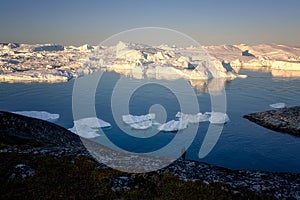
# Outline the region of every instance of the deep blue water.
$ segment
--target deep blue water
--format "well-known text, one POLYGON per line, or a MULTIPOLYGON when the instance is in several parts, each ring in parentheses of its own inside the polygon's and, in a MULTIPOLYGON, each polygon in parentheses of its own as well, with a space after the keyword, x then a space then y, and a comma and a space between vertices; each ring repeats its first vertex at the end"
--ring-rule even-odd
MULTIPOLYGON (((271 171, 287 171, 300 173, 300 138, 286 134, 275 132, 259 126, 241 117, 251 112, 262 111, 270 109, 269 104, 283 102, 290 106, 299 105, 300 93, 300 78, 274 78, 267 72, 248 71, 244 70, 239 73, 249 75, 247 79, 237 79, 227 82, 225 87, 227 99, 227 113, 230 119, 229 123, 225 124, 221 136, 213 149, 202 161, 212 164, 233 169, 255 169, 271 171)), ((43 83, 0 83, 0 110, 12 111, 29 110, 44 110, 53 113, 60 113, 60 118, 56 123, 67 128, 73 127, 72 104, 72 94, 74 79, 66 83, 57 83, 53 84, 43 83)), ((162 147, 167 144, 174 138, 175 134, 162 132, 156 133, 156 129, 153 128, 147 131, 132 131, 136 134, 156 135, 145 138, 137 138, 124 134, 114 119, 111 108, 111 98, 116 84, 123 75, 110 72, 103 74, 98 86, 95 99, 97 116, 102 119, 111 123, 113 127, 105 132, 112 142, 129 151, 138 152, 144 152, 153 151, 162 147)), ((132 94, 128 104, 130 113, 138 115, 148 113, 152 105, 159 104, 165 108, 167 120, 171 120, 180 109, 179 102, 170 89, 153 83, 142 86, 132 94)), ((200 124, 195 138, 186 155, 188 159, 199 160, 198 153, 209 124, 205 122, 200 124)), ((209 94, 195 89, 201 112, 211 111, 211 100, 209 94)), ((189 93, 183 90, 180 95, 189 95, 189 93)), ((174 80, 169 82, 176 84, 181 82, 174 80)))

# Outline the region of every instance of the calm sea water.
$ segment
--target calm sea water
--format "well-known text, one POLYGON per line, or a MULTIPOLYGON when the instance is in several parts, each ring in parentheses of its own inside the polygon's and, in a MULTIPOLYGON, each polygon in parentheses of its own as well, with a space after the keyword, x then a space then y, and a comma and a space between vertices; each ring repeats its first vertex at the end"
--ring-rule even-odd
MULTIPOLYGON (((233 169, 249 169, 273 171, 284 171, 300 173, 300 138, 295 137, 287 134, 275 132, 259 126, 241 117, 249 113, 271 109, 268 104, 283 102, 290 106, 299 105, 300 93, 300 78, 273 78, 269 72, 263 72, 242 70, 240 73, 249 75, 247 79, 237 79, 226 83, 225 87, 227 99, 227 110, 230 120, 224 127, 219 140, 211 152, 203 159, 198 159, 198 153, 208 127, 209 123, 201 123, 192 144, 187 150, 186 159, 200 160, 208 163, 233 169)), ((72 94, 74 79, 66 83, 57 83, 53 84, 43 83, 0 83, 0 110, 10 111, 33 110, 44 110, 53 113, 59 113, 61 117, 56 123, 66 128, 73 127, 72 102, 72 94)), ((110 140, 124 149, 135 152, 146 152, 158 149, 165 145, 173 139, 175 133, 165 133, 161 132, 152 137, 139 139, 125 135, 113 118, 111 107, 111 96, 116 84, 122 75, 110 72, 104 73, 98 86, 95 99, 97 116, 102 119, 111 123, 113 128, 105 131, 110 140)), ((165 108, 167 120, 171 120, 180 109, 180 104, 171 90, 156 84, 149 84, 139 88, 131 96, 129 103, 129 112, 138 115, 148 113, 152 105, 159 104, 165 108)), ((211 111, 211 102, 210 95, 202 90, 199 83, 194 89, 202 112, 211 111)), ((181 95, 188 95, 183 90, 181 95)), ((177 84, 175 80, 170 82, 177 84)))

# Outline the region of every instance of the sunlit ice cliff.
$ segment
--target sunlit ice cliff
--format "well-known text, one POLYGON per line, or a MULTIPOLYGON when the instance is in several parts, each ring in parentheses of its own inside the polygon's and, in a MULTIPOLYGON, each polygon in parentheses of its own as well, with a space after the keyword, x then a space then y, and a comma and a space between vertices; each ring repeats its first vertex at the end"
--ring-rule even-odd
POLYGON ((165 45, 155 46, 125 42, 120 42, 112 46, 91 46, 86 44, 78 47, 72 46, 66 46, 51 44, 37 44, 33 45, 27 44, 5 43, 0 43, 0 82, 62 82, 101 70, 108 71, 113 71, 139 79, 147 78, 164 79, 173 79, 184 78, 189 80, 194 83, 216 78, 233 79, 244 76, 237 73, 242 68, 249 68, 270 71, 273 76, 281 76, 285 77, 296 76, 300 77, 300 48, 282 45, 272 44, 263 44, 251 46, 243 44, 235 45, 208 46, 183 48, 165 45))

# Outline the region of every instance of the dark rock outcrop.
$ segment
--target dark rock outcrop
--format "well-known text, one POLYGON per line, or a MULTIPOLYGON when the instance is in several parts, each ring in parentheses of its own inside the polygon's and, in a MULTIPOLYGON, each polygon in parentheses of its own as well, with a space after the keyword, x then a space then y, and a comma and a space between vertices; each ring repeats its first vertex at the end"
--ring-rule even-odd
POLYGON ((284 108, 276 110, 271 110, 263 112, 258 112, 246 115, 243 117, 262 126, 278 132, 285 132, 296 136, 300 136, 300 106, 294 106, 296 107, 284 108))
POLYGON ((253 53, 252 55, 249 51, 250 50, 246 50, 242 52, 242 56, 255 57, 253 53))
POLYGON ((76 135, 69 131, 64 128, 52 123, 37 119, 20 115, 7 112, 0 111, 0 137, 1 141, 12 142, 23 141, 27 140, 28 141, 35 141, 42 144, 46 145, 50 145, 71 148, 71 147, 76 148, 84 148, 79 136, 76 135))
MULTIPOLYGON (((168 174, 167 176, 172 176, 171 180, 176 177, 187 182, 187 185, 198 182, 205 188, 211 187, 214 192, 219 192, 215 185, 221 184, 221 189, 226 194, 233 192, 233 195, 246 195, 245 191, 261 195, 266 195, 272 198, 279 199, 293 197, 291 198, 300 199, 300 174, 280 173, 241 170, 232 170, 220 167, 210 165, 205 163, 180 159, 168 166, 152 173, 131 174, 118 172, 101 163, 94 160, 87 151, 83 144, 96 145, 86 139, 82 140, 78 136, 67 130, 57 125, 41 120, 6 112, 0 112, 0 181, 5 182, 5 191, 2 191, 3 197, 12 196, 18 193, 7 191, 6 187, 13 191, 18 189, 14 187, 15 181, 23 181, 27 188, 35 189, 44 183, 44 190, 53 192, 57 190, 56 185, 62 185, 67 188, 65 191, 70 190, 72 194, 77 191, 93 193, 93 197, 96 198, 93 190, 82 189, 82 185, 80 181, 90 184, 98 185, 103 184, 111 190, 119 192, 123 190, 129 192, 129 190, 142 191, 149 187, 158 188, 162 186, 157 183, 159 177, 168 174), (79 189, 72 189, 72 183, 79 183, 79 189), (52 180, 52 184, 53 190, 49 189, 49 180, 52 180), (83 178, 88 176, 88 180, 83 178), (92 178, 98 175, 98 178, 92 178), (81 165, 78 161, 82 161, 81 165), (48 178, 52 175, 52 179, 48 178)), ((118 159, 119 153, 104 147, 100 150, 106 155, 111 155, 113 159, 118 159)), ((107 193, 107 197, 112 194, 109 189, 105 190, 103 189, 102 193, 107 193)), ((99 152, 100 145, 97 145, 92 149, 99 152)), ((58 195, 68 195, 68 193, 58 193, 58 195)), ((100 188, 94 188, 97 192, 100 188)), ((175 181, 180 182, 177 178, 175 181)), ((204 194, 211 195, 210 193, 204 194)))

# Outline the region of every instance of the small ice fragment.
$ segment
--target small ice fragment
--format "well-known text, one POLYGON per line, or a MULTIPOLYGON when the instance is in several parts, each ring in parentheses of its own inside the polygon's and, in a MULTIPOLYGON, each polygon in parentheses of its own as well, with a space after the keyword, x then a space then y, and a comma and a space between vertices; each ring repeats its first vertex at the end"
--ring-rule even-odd
POLYGON ((149 114, 137 116, 132 115, 128 114, 130 115, 124 115, 122 116, 123 122, 130 125, 131 124, 137 123, 145 121, 147 121, 155 119, 155 114, 153 113, 149 113, 149 114))
POLYGON ((281 108, 285 108, 286 106, 286 104, 284 103, 277 103, 273 104, 268 105, 273 108, 280 109, 281 108))
POLYGON ((92 128, 103 128, 110 127, 111 125, 111 124, 101 119, 94 117, 90 117, 88 118, 84 118, 74 121, 74 122, 76 125, 81 124, 83 124, 92 128))
POLYGON ((92 138, 97 137, 99 136, 98 132, 100 128, 106 128, 111 126, 111 124, 100 119, 95 117, 91 117, 89 118, 85 118, 74 121, 74 127, 67 129, 78 135, 82 137, 88 138, 92 138))
POLYGON ((157 128, 159 129, 157 130, 163 131, 170 132, 182 130, 186 128, 187 128, 187 126, 188 122, 186 121, 181 121, 183 120, 178 121, 172 120, 168 122, 163 124, 157 128))
POLYGON ((80 124, 78 125, 68 129, 70 131, 78 135, 79 136, 86 138, 94 138, 99 136, 99 133, 98 135, 97 130, 92 128, 88 126, 83 124, 80 124))
POLYGON ((189 123, 195 123, 204 122, 209 120, 209 115, 207 114, 198 113, 193 115, 194 114, 185 114, 181 112, 178 112, 176 115, 176 117, 184 121, 187 121, 189 123))
POLYGON ((211 122, 209 123, 216 124, 223 124, 229 121, 229 118, 227 114, 226 113, 218 112, 206 112, 205 114, 211 115, 210 116, 209 121, 211 122))
POLYGON ((44 111, 17 111, 13 112, 13 113, 25 116, 39 119, 48 121, 53 122, 59 119, 59 114, 54 114, 44 111))
POLYGON ((130 124, 130 125, 133 129, 144 130, 150 128, 152 125, 153 124, 152 121, 148 120, 149 121, 145 121, 137 123, 130 124))

